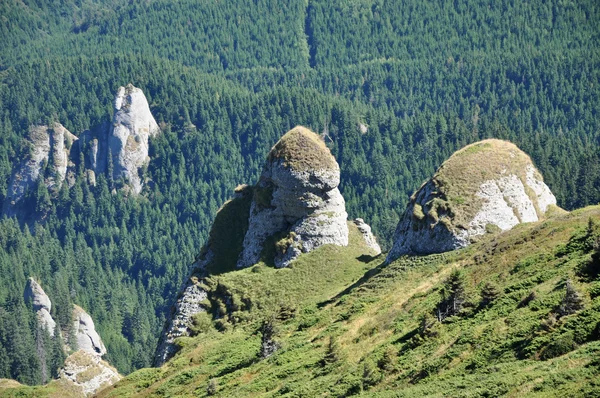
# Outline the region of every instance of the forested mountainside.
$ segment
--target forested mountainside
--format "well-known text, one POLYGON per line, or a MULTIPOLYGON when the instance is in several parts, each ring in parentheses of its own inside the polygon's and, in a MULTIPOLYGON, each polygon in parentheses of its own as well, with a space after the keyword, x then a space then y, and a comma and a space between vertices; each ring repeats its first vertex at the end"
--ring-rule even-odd
MULTIPOLYGON (((266 153, 285 131, 301 124, 324 136, 341 169, 340 187, 350 218, 363 217, 372 227, 384 249, 390 249, 393 231, 409 197, 453 151, 485 137, 510 139, 532 157, 561 206, 568 210, 600 202, 600 67, 600 8, 595 1, 474 2, 360 1, 150 1, 146 2, 11 0, 0 3, 0 201, 4 202, 15 167, 29 151, 24 139, 31 126, 59 122, 76 136, 111 119, 116 88, 131 83, 143 90, 162 133, 150 142, 150 158, 139 197, 115 189, 114 182, 101 174, 93 187, 80 169, 73 184, 49 191, 42 183, 28 194, 28 212, 0 222, 0 376, 31 384, 43 382, 36 352, 35 318, 22 299, 27 276, 36 276, 58 310, 76 303, 90 313, 107 348, 106 359, 122 373, 150 365, 162 325, 179 288, 206 239, 217 209, 230 197, 236 184, 257 181, 266 153)), ((70 312, 52 314, 63 327, 70 325, 70 312)))

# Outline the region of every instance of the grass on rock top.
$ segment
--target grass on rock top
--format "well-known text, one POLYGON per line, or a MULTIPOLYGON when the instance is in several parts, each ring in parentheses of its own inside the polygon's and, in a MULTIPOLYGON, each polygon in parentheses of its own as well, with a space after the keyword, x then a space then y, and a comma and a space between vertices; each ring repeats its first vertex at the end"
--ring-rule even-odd
POLYGON ((210 329, 194 337, 180 340, 183 350, 162 368, 141 370, 130 375, 99 396, 207 396, 209 382, 216 397, 242 396, 347 396, 361 394, 382 397, 461 396, 597 396, 600 392, 600 361, 595 360, 600 354, 600 279, 584 270, 594 257, 591 241, 600 238, 600 226, 595 224, 590 234, 588 219, 600 220, 600 207, 595 206, 535 223, 522 224, 512 230, 488 237, 465 249, 445 254, 420 257, 404 257, 386 266, 381 264, 381 258, 363 257, 357 245, 357 231, 351 228, 351 245, 347 248, 325 246, 302 256, 288 269, 273 269, 262 265, 214 277, 231 293, 244 295, 254 303, 246 320, 233 325, 223 332, 210 329), (463 311, 423 330, 423 318, 436 308, 449 275, 457 269, 463 275, 466 303, 463 311), (260 334, 257 330, 265 313, 286 303, 296 304, 294 315, 276 320, 276 338, 283 347, 268 359, 259 359, 260 334), (554 315, 564 299, 566 279, 571 281, 583 298, 583 310, 558 318, 554 315), (499 295, 490 303, 482 305, 482 290, 487 283, 495 285, 499 295))
MULTIPOLYGON (((512 143, 496 139, 488 139, 467 146, 456 152, 440 166, 432 180, 436 190, 436 197, 427 207, 426 212, 429 216, 427 222, 438 222, 438 213, 451 215, 450 227, 465 227, 480 209, 483 202, 476 194, 484 182, 490 180, 496 180, 503 176, 515 175, 522 181, 525 186, 527 165, 533 165, 529 156, 512 143)), ((537 196, 532 192, 526 192, 536 207, 539 217, 543 216, 537 207, 537 196)), ((426 218, 422 218, 424 223, 426 218)))
POLYGON ((283 160, 284 165, 296 171, 318 170, 323 169, 333 170, 339 168, 335 159, 323 141, 317 134, 302 126, 297 126, 285 134, 272 148, 268 156, 268 161, 283 160))

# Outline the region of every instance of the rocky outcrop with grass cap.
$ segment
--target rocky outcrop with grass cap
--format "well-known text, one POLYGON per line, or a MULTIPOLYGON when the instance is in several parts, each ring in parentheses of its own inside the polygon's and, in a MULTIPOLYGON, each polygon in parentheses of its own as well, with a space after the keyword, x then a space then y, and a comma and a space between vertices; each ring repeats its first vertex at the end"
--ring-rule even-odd
MULTIPOLYGON (((258 183, 253 186, 241 185, 236 188, 234 197, 223 205, 217 213, 206 242, 193 266, 190 275, 183 285, 162 332, 154 359, 155 366, 161 366, 178 351, 176 338, 191 335, 195 315, 207 311, 210 299, 204 284, 208 276, 225 273, 252 266, 260 262, 279 267, 286 267, 302 253, 306 253, 326 244, 349 246, 349 229, 344 199, 337 188, 340 180, 339 166, 319 136, 304 127, 296 127, 284 135, 271 150, 258 183)), ((361 219, 356 219, 354 223, 370 255, 379 255, 380 249, 368 225, 361 219)))
POLYGON ((465 247, 483 235, 510 229, 520 223, 537 221, 544 217, 548 210, 556 205, 556 199, 533 164, 529 156, 512 143, 495 139, 489 139, 468 146, 456 152, 438 169, 433 178, 424 184, 411 198, 395 232, 394 244, 387 257, 388 263, 405 254, 422 254, 439 253, 465 247))
POLYGON ((325 144, 319 136, 306 128, 299 126, 286 133, 271 150, 259 181, 254 188, 248 227, 237 266, 241 268, 254 265, 260 260, 267 244, 275 244, 275 252, 274 263, 276 267, 286 267, 301 253, 309 252, 322 245, 329 244, 348 246, 348 237, 347 214, 345 208, 345 202, 338 188, 340 177, 339 166, 325 144))

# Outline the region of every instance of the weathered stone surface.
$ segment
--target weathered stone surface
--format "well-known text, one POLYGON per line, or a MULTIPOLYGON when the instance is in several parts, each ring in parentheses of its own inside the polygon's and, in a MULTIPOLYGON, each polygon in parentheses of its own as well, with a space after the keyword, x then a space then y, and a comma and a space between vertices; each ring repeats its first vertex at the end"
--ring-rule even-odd
POLYGON ((159 128, 151 113, 147 100, 142 90, 130 84, 125 87, 119 87, 114 103, 115 112, 111 129, 108 139, 109 152, 112 156, 113 170, 113 177, 115 181, 121 178, 130 185, 135 193, 139 193, 143 187, 139 174, 139 169, 149 160, 148 153, 149 137, 154 136, 159 132, 159 128))
POLYGON ((372 251, 374 255, 378 255, 381 253, 381 249, 377 242, 375 237, 372 233, 371 228, 368 224, 366 224, 362 218, 356 218, 353 222, 357 227, 359 231, 362 235, 364 239, 366 244, 372 251))
POLYGON ((116 370, 98 356, 84 350, 80 350, 68 356, 63 367, 60 371, 59 378, 67 382, 72 384, 81 390, 82 396, 91 396, 105 388, 110 387, 122 378, 116 370))
POLYGON ((100 357, 106 353, 106 349, 100 337, 96 331, 94 323, 91 317, 87 312, 77 305, 73 305, 73 311, 72 315, 73 319, 73 326, 74 336, 69 336, 69 341, 75 341, 78 349, 83 350, 100 357))
POLYGON ((35 188, 39 178, 43 178, 43 183, 51 190, 58 190, 67 176, 69 167, 73 165, 69 158, 70 149, 77 138, 59 123, 55 123, 51 126, 31 126, 26 141, 29 148, 29 153, 12 174, 3 210, 8 215, 14 215, 14 208, 21 200, 28 191, 35 188), (47 165, 48 169, 43 168, 47 165))
POLYGON ((39 326, 45 328, 51 336, 54 336, 56 323, 50 313, 52 305, 49 298, 42 288, 33 278, 29 278, 24 291, 24 298, 25 302, 31 302, 33 309, 37 314, 39 326))
MULTIPOLYGON (((171 316, 164 327, 155 356, 154 361, 154 366, 161 366, 176 353, 177 349, 174 343, 176 338, 183 336, 189 336, 190 332, 190 327, 193 315, 206 310, 199 304, 207 298, 207 292, 200 287, 196 278, 189 277, 181 288, 177 301, 173 307, 171 316)), ((201 263, 193 272, 202 272, 203 266, 201 263)))
MULTIPOLYGON (((296 127, 285 135, 271 150, 259 181, 255 186, 242 185, 237 188, 233 199, 225 203, 217 213, 209 235, 209 239, 197 261, 191 275, 182 287, 176 303, 163 331, 155 357, 155 366, 160 366, 176 352, 174 341, 177 337, 189 335, 192 318, 195 314, 205 311, 201 303, 209 296, 202 286, 202 281, 213 272, 228 272, 239 268, 251 266, 260 261, 268 245, 274 245, 275 253, 274 264, 278 267, 285 267, 299 255, 313 250, 325 244, 348 246, 348 226, 344 200, 337 187, 340 180, 339 166, 319 136, 302 127, 296 127)), ((357 224, 373 254, 379 254, 380 250, 369 228, 361 219, 357 224)), ((275 348, 274 343, 267 341, 267 352, 275 348)))
POLYGON ((555 198, 528 156, 511 143, 492 139, 470 145, 457 152, 440 167, 432 179, 423 185, 412 197, 396 229, 393 247, 388 254, 387 261, 392 261, 404 254, 420 254, 439 253, 464 247, 488 232, 509 230, 521 222, 532 222, 540 220, 549 208, 556 205, 555 198))
POLYGON ((250 210, 249 225, 237 266, 241 268, 255 265, 259 260, 267 239, 277 234, 279 239, 276 246, 275 266, 284 268, 301 253, 309 252, 325 244, 332 244, 346 246, 348 242, 347 214, 345 210, 345 202, 337 187, 340 179, 339 166, 320 138, 314 133, 303 127, 296 127, 286 134, 272 149, 258 183, 254 188, 254 198, 250 210))

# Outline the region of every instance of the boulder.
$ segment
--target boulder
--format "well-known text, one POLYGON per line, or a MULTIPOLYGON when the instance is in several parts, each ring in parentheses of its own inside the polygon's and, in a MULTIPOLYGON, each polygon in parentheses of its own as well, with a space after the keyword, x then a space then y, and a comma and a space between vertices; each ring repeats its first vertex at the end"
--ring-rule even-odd
POLYGON ((544 217, 549 208, 556 206, 556 199, 544 182, 542 177, 528 156, 512 143, 495 139, 489 139, 468 146, 458 151, 442 164, 431 180, 427 181, 411 198, 395 232, 394 243, 387 257, 387 263, 405 254, 427 254, 444 252, 465 247, 486 233, 508 230, 520 223, 537 221, 544 217))

